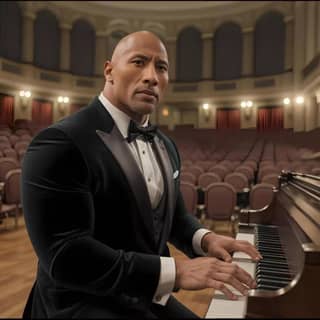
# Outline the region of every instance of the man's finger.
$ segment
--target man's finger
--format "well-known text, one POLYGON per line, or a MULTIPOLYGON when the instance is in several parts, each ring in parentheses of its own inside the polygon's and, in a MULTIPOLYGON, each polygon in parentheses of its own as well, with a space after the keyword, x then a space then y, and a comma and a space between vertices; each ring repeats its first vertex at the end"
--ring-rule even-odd
POLYGON ((243 240, 237 240, 235 243, 235 251, 241 251, 248 254, 251 258, 255 260, 259 260, 263 258, 261 254, 259 252, 254 246, 247 241, 243 240))
MULTIPOLYGON (((245 296, 248 294, 248 287, 241 282, 235 277, 227 273, 221 273, 219 272, 214 274, 215 278, 216 279, 224 283, 226 283, 234 288, 240 293, 245 296)), ((233 291, 234 293, 234 291, 231 287, 231 291, 233 291)))
POLYGON ((237 295, 232 292, 223 282, 217 280, 211 279, 209 279, 208 283, 208 287, 211 287, 215 289, 219 290, 225 294, 227 298, 231 299, 232 300, 236 300, 238 299, 237 295))

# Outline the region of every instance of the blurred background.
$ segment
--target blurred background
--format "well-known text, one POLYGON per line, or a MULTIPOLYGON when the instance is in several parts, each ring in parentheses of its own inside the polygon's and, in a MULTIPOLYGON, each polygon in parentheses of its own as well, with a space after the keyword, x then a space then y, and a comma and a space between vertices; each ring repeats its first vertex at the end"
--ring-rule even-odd
MULTIPOLYGON (((153 31, 164 43, 168 50, 170 83, 163 101, 151 117, 151 121, 156 124, 177 143, 181 154, 185 181, 194 187, 186 186, 184 192, 189 211, 211 228, 219 228, 219 223, 214 223, 214 213, 210 213, 203 184, 206 179, 200 176, 208 172, 216 175, 214 179, 232 184, 237 192, 238 206, 245 187, 247 191, 259 183, 266 182, 276 186, 278 173, 284 169, 320 174, 320 159, 305 160, 313 154, 320 151, 320 3, 315 1, 76 1, 0 1, 0 184, 2 188, 2 204, 0 212, 0 297, 0 317, 20 317, 35 275, 36 259, 25 230, 18 184, 24 154, 33 136, 40 130, 86 106, 104 88, 103 63, 111 57, 113 49, 120 39, 129 33, 140 30, 153 31), (230 178, 230 173, 239 173, 230 178)), ((179 293, 182 300, 202 317, 213 293, 209 290, 195 293, 179 293)), ((227 212, 227 223, 221 226, 221 233, 233 235, 236 231, 228 225, 232 213, 227 212)))

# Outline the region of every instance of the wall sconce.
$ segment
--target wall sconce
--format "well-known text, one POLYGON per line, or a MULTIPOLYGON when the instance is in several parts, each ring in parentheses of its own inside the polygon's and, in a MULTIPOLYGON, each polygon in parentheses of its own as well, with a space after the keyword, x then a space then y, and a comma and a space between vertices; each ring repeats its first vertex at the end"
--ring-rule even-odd
POLYGON ((164 117, 168 117, 169 116, 169 112, 168 108, 163 108, 162 110, 162 114, 164 117))
POLYGON ((211 109, 210 111, 209 105, 208 103, 204 103, 202 106, 202 108, 204 112, 205 121, 208 122, 210 118, 211 114, 211 109))
POLYGON ((69 97, 65 97, 59 96, 57 100, 58 100, 58 109, 61 114, 64 114, 66 110, 66 106, 69 102, 69 97))
POLYGON ((297 96, 295 100, 297 104, 298 104, 302 105, 304 102, 304 97, 302 96, 297 96))
POLYGON ((252 114, 252 110, 253 102, 249 100, 250 101, 242 101, 241 104, 240 103, 242 109, 244 109, 244 114, 246 119, 248 120, 250 119, 252 114))
POLYGON ((29 101, 29 100, 31 96, 31 92, 27 90, 28 91, 22 90, 19 92, 21 107, 21 109, 25 110, 27 108, 29 101))

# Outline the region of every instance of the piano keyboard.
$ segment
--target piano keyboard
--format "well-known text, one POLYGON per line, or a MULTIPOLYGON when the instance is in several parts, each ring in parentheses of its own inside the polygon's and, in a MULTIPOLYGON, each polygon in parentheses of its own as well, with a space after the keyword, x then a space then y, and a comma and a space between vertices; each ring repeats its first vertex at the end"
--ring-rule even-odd
MULTIPOLYGON (((246 240, 255 246, 263 256, 262 260, 256 263, 246 254, 242 252, 235 252, 233 256, 233 263, 237 264, 249 273, 257 281, 257 288, 253 290, 277 290, 286 286, 292 279, 287 262, 284 249, 281 243, 278 231, 278 227, 274 226, 257 225, 253 227, 253 233, 237 233, 236 240, 246 240)), ((247 304, 247 297, 243 296, 235 288, 228 286, 229 289, 238 296, 238 300, 229 300, 221 291, 217 290, 216 291, 205 318, 243 318, 246 316, 247 304)))

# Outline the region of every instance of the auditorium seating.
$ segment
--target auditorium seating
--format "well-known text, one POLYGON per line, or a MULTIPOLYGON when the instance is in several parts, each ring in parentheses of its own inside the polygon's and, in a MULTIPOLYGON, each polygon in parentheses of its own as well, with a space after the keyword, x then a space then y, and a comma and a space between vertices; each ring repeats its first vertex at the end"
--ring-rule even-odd
POLYGON ((180 174, 180 178, 181 182, 185 182, 190 183, 194 185, 196 184, 197 180, 196 176, 192 173, 190 172, 182 171, 180 174))
POLYGON ((188 212, 194 215, 198 214, 197 213, 197 204, 198 200, 197 191, 196 187, 192 184, 187 182, 181 182, 180 184, 180 188, 185 204, 185 206, 188 212))
POLYGON ((13 215, 15 222, 15 227, 18 227, 18 220, 19 210, 21 207, 20 179, 21 177, 21 169, 15 169, 7 172, 6 176, 5 176, 2 194, 3 195, 1 200, 0 207, 0 218, 8 217, 13 215))
POLYGON ((11 170, 16 169, 18 169, 20 166, 17 160, 16 159, 3 157, 4 158, 0 158, 0 183, 5 181, 6 174, 11 170))
POLYGON ((243 192, 243 189, 248 188, 249 184, 249 180, 248 180, 247 176, 242 173, 238 172, 232 172, 234 173, 229 173, 229 174, 225 176, 224 181, 225 182, 231 185, 235 188, 236 192, 243 192))
POLYGON ((211 183, 218 182, 222 182, 222 180, 220 176, 212 172, 205 172, 201 174, 198 179, 198 183, 199 187, 203 189, 203 190, 208 187, 211 183))
POLYGON ((233 217, 235 213, 236 201, 236 191, 230 184, 223 182, 218 182, 210 184, 206 189, 205 192, 205 213, 206 219, 209 219, 211 223, 210 227, 215 229, 215 223, 218 221, 228 222, 228 223, 231 228, 232 235, 235 233, 235 227, 233 222, 233 217))
MULTIPOLYGON (((274 192, 275 188, 272 184, 264 183, 258 183, 251 188, 249 198, 249 209, 261 209, 267 205, 271 205, 273 200, 274 196, 274 192)), ((246 217, 240 215, 240 221, 245 222, 266 224, 271 219, 272 211, 272 207, 270 206, 269 208, 261 213, 252 214, 246 217)))
MULTIPOLYGON (((279 132, 259 132, 255 130, 237 130, 196 129, 191 126, 183 126, 173 130, 166 130, 166 132, 177 144, 181 159, 181 169, 180 180, 184 189, 184 182, 193 185, 192 192, 196 191, 196 205, 204 205, 204 191, 210 183, 219 182, 228 183, 235 188, 237 195, 236 204, 241 206, 239 200, 243 195, 242 190, 245 185, 253 190, 255 184, 267 184, 277 186, 278 176, 282 170, 294 170, 307 173, 320 175, 320 159, 304 160, 305 156, 320 150, 317 138, 320 134, 319 128, 313 132, 294 133, 290 130, 283 130, 279 132), (240 181, 242 175, 247 176, 248 184, 240 181)), ((36 126, 29 120, 17 119, 12 127, 0 125, 0 160, 7 165, 0 164, 0 179, 3 183, 5 174, 10 169, 20 168, 27 148, 36 132, 42 129, 36 126), (4 170, 2 166, 8 166, 4 170)), ((194 197, 191 202, 187 199, 188 206, 193 203, 194 197)), ((194 214, 197 210, 193 208, 189 210, 194 214)))

